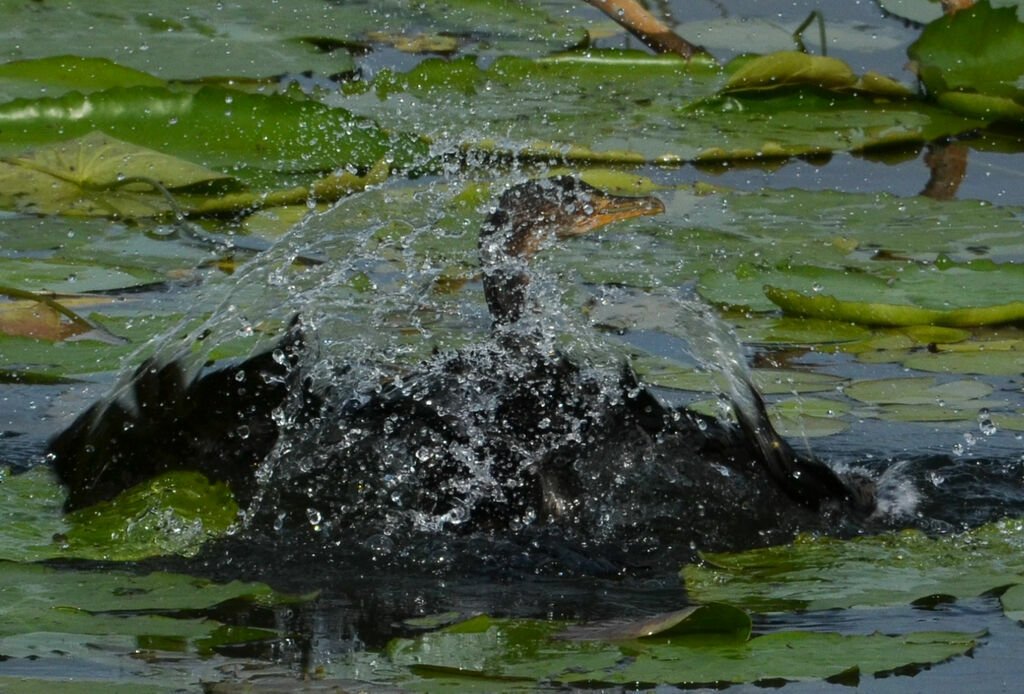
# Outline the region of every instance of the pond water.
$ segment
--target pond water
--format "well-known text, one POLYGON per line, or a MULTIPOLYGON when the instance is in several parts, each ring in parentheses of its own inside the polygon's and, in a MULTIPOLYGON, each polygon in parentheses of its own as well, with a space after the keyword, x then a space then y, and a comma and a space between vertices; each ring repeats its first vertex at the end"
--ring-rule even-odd
MULTIPOLYGON (((880 576, 877 588, 898 596, 849 598, 844 582, 870 581, 838 560, 829 565, 798 555, 751 593, 751 602, 716 595, 705 583, 730 585, 729 558, 712 557, 704 569, 719 574, 679 577, 679 568, 707 546, 653 548, 649 571, 535 573, 533 564, 506 567, 478 559, 502 550, 501 537, 477 537, 474 552, 450 554, 467 565, 432 572, 424 559, 445 554, 445 542, 420 546, 416 568, 354 564, 346 546, 239 545, 237 537, 207 544, 194 556, 115 561, 93 552, 86 560, 62 560, 61 546, 74 546, 76 527, 61 514, 62 492, 50 477, 2 477, 0 552, 11 581, 0 592, 0 612, 13 624, 0 634, 0 691, 24 691, 70 679, 67 691, 147 690, 269 691, 392 690, 533 689, 537 683, 495 678, 444 679, 453 673, 400 668, 399 649, 430 648, 429 633, 473 615, 592 622, 643 618, 718 598, 750 609, 754 636, 794 632, 854 635, 956 632, 974 644, 939 656, 824 681, 773 678, 732 686, 731 691, 848 691, 852 683, 867 692, 1015 691, 1023 673, 1021 603, 1001 602, 1002 589, 1021 580, 1020 551, 987 556, 983 548, 999 542, 969 535, 992 520, 1024 517, 1024 389, 1020 323, 928 334, 786 318, 762 296, 761 285, 794 281, 787 260, 872 274, 887 264, 934 268, 943 253, 961 270, 976 258, 1009 266, 1024 263, 1024 159, 1018 134, 990 133, 941 144, 880 155, 782 159, 767 165, 645 166, 629 172, 649 179, 667 211, 550 246, 535 261, 541 336, 582 363, 604 385, 617 384, 620 364, 628 360, 663 403, 721 415, 724 386, 710 382, 717 365, 684 313, 714 301, 739 341, 780 430, 794 447, 842 471, 866 474, 880 486, 883 511, 870 532, 914 527, 942 537, 968 533, 947 558, 925 552, 920 575, 962 572, 968 589, 952 580, 880 576), (946 181, 946 202, 921 197, 943 152, 967 162, 964 175, 946 181), (805 605, 784 589, 819 571, 841 597, 832 605, 812 586, 805 605), (35 575, 19 563, 36 559, 59 571, 35 575), (261 582, 295 600, 230 581, 261 582), (125 600, 89 603, 89 592, 125 600)), ((277 238, 259 255, 237 250, 232 263, 169 227, 141 232, 128 223, 10 215, 0 218, 3 246, 18 258, 43 257, 65 237, 82 266, 96 258, 76 244, 123 256, 159 278, 118 297, 106 314, 120 330, 158 337, 82 366, 75 342, 54 348, 13 342, 3 363, 73 363, 66 372, 88 374, 69 382, 0 383, 0 464, 18 470, 40 464, 48 440, 151 353, 180 356, 197 371, 210 354, 237 359, 255 350, 262 329, 273 337, 299 312, 307 319, 317 349, 308 368, 347 395, 404 375, 433 353, 494 343, 476 267, 476 230, 494 195, 525 178, 550 174, 546 165, 463 162, 447 174, 386 182, 297 222, 275 224, 274 213, 217 231, 277 238), (298 272, 291 264, 299 255, 328 261, 298 272)), ((694 36, 725 59, 752 30, 769 51, 777 27, 781 43, 813 3, 672 4, 670 10, 706 25, 694 36)), ((920 28, 889 19, 873 2, 833 7, 831 53, 849 62, 856 72, 900 64, 920 28)), ((361 62, 367 77, 385 68, 412 69, 420 59, 382 48, 361 62)), ((407 103, 345 96, 345 107, 388 110, 405 126, 407 103)), ((871 559, 883 569, 917 555, 910 539, 871 559)), ((992 304, 1019 296, 1020 284, 994 277, 992 304)), ((467 657, 516 659, 509 652, 467 641, 467 657)), ((540 689, 567 689, 575 685, 541 678, 540 689)), ((190 530, 172 519, 160 527, 174 535, 190 530)), ((941 302, 956 293, 925 283, 941 302)), ((588 489, 583 499, 597 504, 606 490, 588 489)), ((640 657, 630 650, 607 675, 640 657)), ((1020 529, 1006 532, 1010 548, 1020 545, 1020 529)), ((277 449, 280 461, 301 431, 277 449)), ((106 545, 121 549, 122 537, 107 535, 106 545)), ((851 543, 847 563, 864 562, 851 543)), ((804 36, 815 47, 813 26, 804 36)))

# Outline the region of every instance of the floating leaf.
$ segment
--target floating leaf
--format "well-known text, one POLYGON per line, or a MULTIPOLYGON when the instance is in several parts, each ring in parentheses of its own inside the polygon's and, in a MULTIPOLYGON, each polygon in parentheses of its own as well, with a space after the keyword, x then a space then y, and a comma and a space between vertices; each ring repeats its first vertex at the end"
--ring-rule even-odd
POLYGON ((895 326, 923 324, 958 327, 1010 322, 1024 318, 1024 302, 1018 300, 1020 287, 1024 281, 1024 267, 1013 263, 955 263, 941 258, 930 264, 904 262, 873 265, 868 271, 824 267, 783 262, 773 267, 740 264, 731 273, 709 272, 701 277, 700 292, 709 300, 730 305, 746 305, 759 310, 765 303, 756 296, 758 291, 786 312, 807 317, 872 325, 895 326))
POLYGON ((1019 121, 1024 120, 1024 109, 1019 106, 1024 99, 1024 23, 1018 6, 994 7, 992 3, 984 0, 965 9, 938 19, 927 26, 918 40, 908 48, 908 53, 915 62, 917 72, 931 93, 940 96, 949 92, 965 92, 991 98, 984 100, 960 99, 946 103, 990 119, 1002 117, 1019 121), (1000 106, 998 100, 1003 100, 1004 106, 1000 106))
POLYGON ((62 534, 68 529, 63 520, 63 505, 66 493, 57 480, 51 468, 44 465, 37 466, 14 476, 8 468, 0 468, 0 560, 13 561, 33 561, 52 558, 59 554, 59 549, 53 542, 54 536, 62 534))
POLYGON ((211 483, 200 474, 192 471, 176 471, 163 474, 125 491, 112 500, 69 514, 65 520, 70 526, 61 541, 64 556, 117 561, 131 561, 147 557, 175 554, 192 557, 208 539, 223 535, 236 520, 238 510, 229 488, 223 483, 211 483))
POLYGON ((1005 613, 1008 618, 1016 620, 1020 622, 1024 622, 1024 585, 1016 585, 1009 588, 1000 598, 1005 613))
POLYGON ((344 110, 308 101, 299 101, 278 95, 248 94, 218 87, 204 87, 193 93, 153 87, 113 88, 86 95, 71 93, 59 98, 19 99, 0 106, 0 126, 5 134, 0 156, 8 157, 24 148, 52 142, 56 136, 64 138, 81 136, 98 130, 120 140, 192 161, 202 166, 227 170, 242 180, 260 180, 260 169, 286 173, 332 171, 349 167, 368 169, 383 159, 393 157, 394 166, 407 166, 426 152, 426 143, 411 136, 389 135, 369 119, 357 117, 344 110))
POLYGON ((792 317, 788 316, 780 317, 749 317, 729 318, 739 338, 745 343, 781 345, 796 345, 842 343, 865 339, 870 335, 870 331, 864 327, 846 322, 792 317))
POLYGON ((930 538, 915 529, 846 541, 829 538, 800 537, 793 544, 738 553, 708 555, 706 566, 686 566, 682 572, 690 595, 700 601, 724 601, 758 612, 831 609, 840 607, 908 604, 918 598, 939 593, 971 598, 998 587, 1024 582, 1024 520, 1005 520, 963 533, 930 538))
MULTIPOLYGON (((634 359, 631 363, 638 373, 647 381, 662 387, 701 392, 728 392, 728 381, 723 375, 697 371, 692 368, 684 367, 670 361, 653 357, 641 357, 634 359)), ((782 369, 753 369, 752 374, 753 380, 759 391, 765 394, 784 394, 834 391, 839 386, 845 383, 845 379, 819 373, 782 369)))
POLYGON ((970 343, 978 346, 976 351, 954 351, 933 353, 927 352, 898 356, 895 360, 900 361, 907 367, 923 371, 946 373, 997 375, 1018 375, 1024 372, 1024 341, 1017 341, 1016 346, 1008 350, 985 350, 984 342, 970 343))
POLYGON ((858 151, 871 148, 900 147, 979 127, 985 121, 962 118, 940 108, 912 99, 891 100, 896 86, 880 78, 865 79, 858 88, 886 93, 885 98, 804 88, 789 93, 713 93, 725 83, 722 72, 698 61, 620 51, 588 51, 530 60, 513 57, 501 57, 485 70, 466 59, 452 62, 426 61, 404 75, 384 71, 370 84, 346 87, 350 96, 339 103, 394 128, 450 141, 453 133, 481 132, 463 147, 474 151, 511 153, 527 158, 613 163, 671 163, 781 157, 837 151, 858 151), (473 95, 473 113, 451 108, 457 96, 473 95), (415 95, 418 108, 410 109, 401 91, 415 95), (361 91, 373 89, 378 99, 366 99, 361 91), (623 103, 638 105, 621 109, 623 103))
POLYGON ((847 64, 835 58, 811 55, 796 51, 780 51, 746 61, 743 66, 733 73, 724 87, 723 91, 763 90, 805 85, 834 90, 848 89, 857 82, 857 78, 847 64))
POLYGON ((940 402, 959 403, 987 396, 994 390, 991 385, 977 380, 963 380, 938 384, 934 378, 927 377, 900 378, 858 381, 847 386, 844 391, 845 395, 861 401, 873 404, 895 404, 916 405, 921 404, 934 405, 940 402))
POLYGON ((6 156, 0 163, 0 207, 35 214, 141 217, 172 210, 172 203, 158 190, 157 185, 169 190, 221 184, 221 193, 227 184, 237 183, 229 176, 163 153, 117 140, 98 131, 81 137, 56 143, 22 154, 6 156))
POLYGON ((788 291, 766 285, 764 294, 787 313, 832 320, 844 320, 871 325, 910 325, 921 324, 945 326, 971 326, 1012 322, 1024 319, 1024 302, 1018 301, 1003 305, 947 310, 928 309, 900 304, 887 304, 839 300, 829 295, 808 296, 796 291, 788 291))
POLYGON ((43 84, 51 94, 55 87, 86 93, 116 87, 149 86, 164 86, 165 81, 147 73, 120 65, 107 58, 94 57, 89 58, 72 55, 61 55, 33 60, 20 60, 0 64, 0 99, 7 100, 16 97, 37 97, 43 84))
POLYGON ((943 16, 942 8, 938 0, 878 0, 878 4, 886 13, 921 24, 927 24, 943 16))
POLYGON ((412 689, 500 688, 505 691, 530 690, 543 683, 634 686, 638 683, 681 685, 715 684, 775 679, 825 679, 858 667, 862 673, 887 672, 912 663, 936 663, 969 650, 981 634, 946 632, 921 632, 895 636, 876 634, 868 636, 804 632, 775 632, 745 641, 702 639, 691 636, 657 636, 613 644, 552 638, 559 623, 479 617, 414 639, 398 639, 389 645, 388 654, 393 664, 408 668, 417 678, 403 678, 403 684, 412 689))
MULTIPOLYGON (((344 48, 321 49, 331 35, 344 39, 346 22, 339 7, 327 6, 314 0, 294 0, 285 12, 273 5, 228 3, 217 6, 198 3, 168 5, 154 0, 128 3, 107 3, 101 8, 85 0, 70 0, 57 7, 27 4, 14 0, 2 0, 0 11, 6 20, 0 32, 0 45, 10 47, 0 52, 0 61, 15 58, 46 58, 67 53, 69 48, 83 56, 100 56, 136 70, 167 78, 198 78, 216 76, 257 78, 314 71, 327 75, 349 72, 355 67, 351 57, 344 48)), ((61 84, 60 78, 52 75, 43 77, 43 84, 61 84)))

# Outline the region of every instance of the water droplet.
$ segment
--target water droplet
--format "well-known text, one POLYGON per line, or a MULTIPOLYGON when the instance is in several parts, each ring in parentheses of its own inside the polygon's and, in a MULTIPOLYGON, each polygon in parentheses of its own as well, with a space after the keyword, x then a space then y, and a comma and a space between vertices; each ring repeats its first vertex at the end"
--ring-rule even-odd
POLYGON ((315 530, 319 530, 319 526, 322 520, 322 515, 317 509, 313 508, 307 508, 306 511, 308 522, 313 526, 315 530))

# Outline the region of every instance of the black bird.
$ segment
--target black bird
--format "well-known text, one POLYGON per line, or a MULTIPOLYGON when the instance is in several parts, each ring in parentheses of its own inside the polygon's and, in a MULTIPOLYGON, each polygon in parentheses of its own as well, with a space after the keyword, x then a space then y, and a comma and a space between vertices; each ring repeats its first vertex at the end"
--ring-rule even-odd
POLYGON ((375 560, 405 560, 439 565, 459 559, 449 552, 451 538, 468 538, 476 557, 500 565, 509 551, 523 561, 549 562, 552 555, 592 556, 607 547, 627 562, 655 561, 666 550, 735 549, 784 540, 801 530, 827 529, 868 516, 875 504, 869 485, 841 479, 826 464, 799 456, 770 426, 760 394, 748 383, 749 401, 737 409, 738 428, 682 408, 665 407, 626 366, 616 378, 572 361, 523 320, 537 308, 530 300, 528 261, 547 238, 575 236, 616 220, 658 213, 665 209, 655 197, 611 197, 572 176, 523 183, 506 191, 481 228, 479 246, 485 295, 494 323, 492 339, 454 353, 436 355, 415 372, 366 392, 345 391, 343 377, 320 384, 305 369, 308 349, 299 319, 271 352, 187 380, 179 364, 147 361, 134 373, 129 402, 116 399, 95 405, 51 442, 50 453, 68 493, 68 511, 96 503, 166 470, 193 469, 228 483, 247 514, 249 534, 280 539, 290 547, 342 547, 364 551, 375 560), (281 425, 283 409, 292 415, 281 425))

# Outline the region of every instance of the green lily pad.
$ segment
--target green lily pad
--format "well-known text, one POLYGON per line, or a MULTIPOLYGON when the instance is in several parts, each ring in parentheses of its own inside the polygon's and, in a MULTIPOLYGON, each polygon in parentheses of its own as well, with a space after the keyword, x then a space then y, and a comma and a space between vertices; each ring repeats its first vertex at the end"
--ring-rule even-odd
POLYGON ((36 292, 70 293, 92 291, 106 291, 163 282, 167 277, 145 268, 127 267, 108 262, 62 262, 58 260, 12 259, 0 257, 0 276, 18 278, 20 289, 36 292))
MULTIPOLYGON (((196 3, 168 5, 156 1, 110 2, 99 8, 86 0, 71 0, 58 6, 26 4, 15 0, 4 0, 0 5, 5 21, 0 33, 0 60, 43 58, 65 55, 71 49, 80 56, 106 58, 125 66, 165 78, 195 78, 217 76, 257 78, 312 70, 324 75, 350 72, 355 65, 347 50, 334 46, 329 51, 321 48, 332 36, 345 39, 345 20, 338 8, 311 0, 295 0, 285 12, 272 5, 223 4, 218 6, 196 3)), ((53 84, 53 76, 43 82, 53 84)))
MULTIPOLYGON (((767 410, 770 421, 780 435, 794 440, 832 436, 849 428, 849 424, 840 417, 850 411, 849 405, 840 401, 825 398, 799 397, 768 403, 767 410)), ((721 402, 717 400, 701 400, 686 405, 691 410, 711 416, 721 416, 721 402)))
POLYGON ((45 86, 49 92, 62 89, 79 91, 84 93, 116 87, 149 86, 165 86, 165 81, 147 73, 120 65, 107 58, 86 58, 74 55, 59 55, 35 60, 17 60, 0 65, 0 100, 4 101, 19 97, 31 98, 39 95, 41 86, 45 86))
POLYGON ((66 495, 50 468, 41 464, 22 474, 12 475, 8 469, 0 470, 0 561, 34 561, 56 557, 60 553, 53 539, 67 531, 68 526, 63 520, 63 503, 66 495))
MULTIPOLYGON (((669 360, 645 356, 636 358, 631 361, 632 366, 645 381, 662 387, 682 390, 702 392, 728 392, 728 383, 724 376, 681 366, 669 360)), ((753 380, 759 391, 765 394, 786 394, 834 391, 847 381, 838 377, 813 372, 781 369, 753 369, 752 374, 753 380)))
POLYGON ((0 336, 0 347, 3 353, 3 365, 7 368, 25 369, 44 375, 92 374, 115 371, 121 367, 124 358, 134 353, 138 358, 157 349, 153 344, 139 352, 140 346, 179 321, 182 316, 152 314, 148 315, 107 317, 93 314, 89 318, 101 324, 111 333, 129 339, 125 344, 113 345, 90 340, 53 342, 33 338, 0 336))
POLYGON ((61 538, 62 555, 110 561, 130 561, 152 556, 172 555, 193 556, 207 540, 222 536, 237 519, 238 509, 230 490, 225 483, 211 483, 199 473, 188 471, 177 471, 163 474, 121 493, 113 500, 74 512, 64 519, 70 527, 61 538))
POLYGON ((766 285, 764 294, 787 313, 833 320, 844 320, 871 325, 917 325, 921 324, 958 327, 1015 322, 1024 319, 1024 302, 1017 301, 1002 305, 944 310, 922 308, 901 304, 849 301, 843 301, 829 295, 808 296, 797 291, 791 291, 766 285))
POLYGON ((1024 341, 1018 348, 1011 350, 987 351, 982 348, 974 352, 958 351, 933 353, 929 352, 915 353, 896 359, 909 368, 930 372, 961 374, 1000 375, 1018 375, 1024 372, 1024 341))
POLYGON ((972 406, 966 403, 953 405, 903 404, 890 404, 879 406, 877 413, 878 417, 887 421, 904 422, 976 422, 980 408, 999 407, 1002 403, 998 401, 978 401, 972 406))
POLYGON ((103 694, 108 692, 112 694, 163 694, 177 691, 173 684, 161 685, 136 682, 98 681, 74 681, 40 678, 30 678, 0 677, 0 689, 8 694, 35 694, 42 689, 50 694, 103 694))
POLYGON ((1000 375, 1012 376, 1024 372, 1024 341, 1017 339, 1004 340, 972 340, 960 343, 942 345, 928 351, 917 349, 886 349, 858 353, 858 360, 867 363, 879 363, 900 362, 909 368, 927 372, 961 374, 1000 375))
POLYGON ((707 555, 705 566, 686 566, 682 572, 690 596, 699 601, 724 601, 757 612, 830 609, 857 606, 878 606, 904 604, 935 593, 971 598, 996 588, 1024 582, 1024 520, 1005 520, 963 533, 930 538, 915 529, 846 541, 830 538, 800 537, 793 544, 740 553, 707 555))
POLYGON ((155 188, 156 184, 170 190, 218 184, 220 189, 235 181, 229 176, 156 151, 122 142, 99 132, 93 132, 82 137, 56 143, 19 155, 10 155, 0 161, 0 207, 33 214, 61 214, 95 216, 143 217, 171 210, 171 203, 155 188))
POLYGON ((1024 585, 1016 585, 1009 588, 1000 598, 1005 613, 1008 618, 1024 622, 1024 585))
POLYGON ((749 90, 769 90, 802 85, 806 85, 833 90, 846 90, 856 84, 857 78, 847 64, 838 59, 822 56, 814 56, 796 51, 780 51, 768 55, 760 56, 744 62, 742 66, 732 74, 722 91, 735 92, 749 90))
POLYGON ((898 86, 879 77, 860 84, 859 89, 887 93, 885 99, 804 87, 784 92, 713 94, 724 85, 725 75, 710 65, 663 56, 652 57, 633 52, 590 51, 530 60, 503 56, 485 70, 468 61, 425 61, 405 75, 382 71, 371 84, 347 87, 349 96, 337 102, 393 128, 449 141, 454 133, 481 132, 485 135, 463 144, 469 150, 511 152, 525 158, 617 163, 670 163, 782 157, 828 152, 904 146, 979 127, 984 121, 964 118, 915 99, 891 98, 898 86), (469 94, 473 96, 472 114, 451 105, 469 94), (410 94, 416 97, 417 109, 407 107, 410 94), (633 108, 620 108, 623 103, 639 104, 633 108), (371 89, 377 98, 366 98, 371 89))
POLYGON ((579 641, 598 641, 611 642, 641 639, 694 636, 706 643, 708 636, 725 641, 743 642, 749 639, 753 623, 748 614, 742 610, 723 603, 714 603, 706 605, 696 605, 676 611, 634 621, 618 621, 607 624, 589 624, 570 627, 559 634, 559 637, 579 641))
POLYGON ((907 349, 933 344, 937 345, 941 344, 946 345, 967 340, 972 334, 967 330, 937 326, 917 325, 919 326, 902 326, 898 328, 876 330, 870 338, 840 345, 838 349, 842 351, 857 354, 879 350, 907 349))
POLYGON ((805 632, 778 632, 752 638, 748 641, 703 639, 695 635, 654 637, 616 643, 554 638, 558 623, 481 617, 412 639, 399 639, 390 644, 387 652, 392 664, 409 669, 413 676, 401 677, 404 686, 414 690, 452 688, 527 690, 544 683, 606 685, 645 683, 691 685, 776 679, 826 679, 855 668, 864 673, 888 672, 910 663, 937 663, 970 649, 981 634, 946 632, 921 632, 895 636, 874 635, 863 636, 805 632))
POLYGON ((909 664, 937 663, 967 652, 975 646, 975 639, 982 635, 953 632, 917 632, 899 636, 873 635, 846 635, 806 632, 780 632, 757 637, 741 647, 715 652, 697 648, 695 653, 686 653, 670 645, 652 647, 622 668, 608 669, 606 679, 594 673, 572 673, 558 679, 563 682, 606 682, 620 684, 639 682, 666 682, 680 685, 709 684, 723 682, 747 682, 759 680, 798 680, 839 678, 851 670, 867 674, 883 674, 909 664))
POLYGON ((248 94, 218 87, 204 87, 193 93, 154 87, 133 87, 104 90, 85 95, 74 92, 58 98, 18 99, 0 106, 0 127, 5 133, 0 156, 9 157, 22 149, 99 130, 115 138, 220 170, 229 170, 242 181, 260 182, 260 169, 286 174, 332 171, 348 167, 365 170, 387 157, 396 166, 406 166, 426 153, 426 143, 414 137, 387 134, 368 119, 354 116, 345 110, 276 95, 248 94))
POLYGON ((933 264, 905 263, 877 264, 869 272, 785 263, 770 267, 741 264, 731 273, 710 272, 701 277, 700 292, 709 300, 730 305, 743 305, 759 310, 767 307, 757 294, 760 289, 767 299, 788 313, 814 318, 867 324, 896 326, 925 324, 958 327, 1017 321, 1024 318, 1024 302, 1017 300, 1024 278, 1024 267, 1013 263, 956 263, 940 259, 933 264))
POLYGON ((992 393, 994 389, 991 385, 978 380, 962 380, 937 384, 934 377, 916 377, 859 381, 846 386, 844 393, 849 397, 871 404, 933 405, 941 403, 958 404, 984 397, 992 393))
POLYGON ((101 572, 56 570, 40 566, 1 562, 0 574, 3 578, 0 633, 0 638, 35 632, 83 634, 117 634, 137 636, 173 636, 190 640, 207 635, 218 625, 203 619, 180 619, 158 615, 172 612, 207 609, 226 601, 240 599, 270 603, 276 594, 266 585, 236 581, 220 584, 188 576, 160 573, 141 576, 115 571, 101 572), (129 616, 108 613, 125 613, 129 616))
POLYGON ((843 343, 867 339, 871 332, 862 326, 845 322, 784 316, 782 317, 757 316, 751 317, 727 318, 743 343, 782 345, 798 345, 843 343))
MULTIPOLYGON (((1021 80, 1024 75, 1024 23, 1019 5, 999 6, 1005 3, 993 3, 983 0, 966 9, 938 19, 927 26, 918 40, 908 48, 908 53, 915 62, 918 74, 932 94, 939 95, 949 92, 964 92, 1005 100, 1008 108, 1024 102, 1024 87, 1021 80)), ((961 99, 957 104, 965 111, 973 110, 989 118, 1009 115, 1012 120, 1023 120, 1024 108, 1018 108, 1008 113, 1001 112, 998 106, 991 111, 992 101, 973 102, 961 99)))

